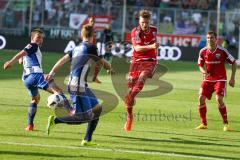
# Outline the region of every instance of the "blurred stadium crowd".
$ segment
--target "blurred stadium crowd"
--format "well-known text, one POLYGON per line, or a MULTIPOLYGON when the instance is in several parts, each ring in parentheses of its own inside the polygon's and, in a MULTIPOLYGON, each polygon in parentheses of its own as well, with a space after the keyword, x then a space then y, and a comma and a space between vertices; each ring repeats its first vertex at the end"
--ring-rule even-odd
MULTIPOLYGON (((69 18, 72 13, 78 13, 90 15, 109 16, 112 18, 112 27, 114 32, 121 34, 122 28, 124 27, 126 31, 129 31, 138 24, 138 11, 143 8, 149 8, 152 12, 152 21, 153 25, 158 26, 159 33, 174 34, 184 34, 203 35, 210 29, 216 31, 217 21, 217 0, 126 0, 127 4, 125 26, 123 26, 123 0, 46 0, 44 1, 34 0, 34 5, 32 15, 32 26, 50 27, 69 28, 69 18)), ((10 0, 12 1, 4 0, 0 0, 0 26, 0 31, 5 33, 10 31, 22 29, 28 26, 30 13, 29 0, 10 0)), ((226 37, 230 44, 236 45, 238 40, 240 20, 240 0, 221 0, 221 15, 219 27, 219 34, 226 37)))

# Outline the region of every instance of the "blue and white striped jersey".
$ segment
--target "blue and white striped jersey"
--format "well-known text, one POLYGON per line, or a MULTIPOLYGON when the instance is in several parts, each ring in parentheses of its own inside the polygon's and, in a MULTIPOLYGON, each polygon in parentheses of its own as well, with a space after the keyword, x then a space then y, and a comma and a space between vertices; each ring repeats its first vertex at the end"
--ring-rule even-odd
POLYGON ((68 53, 71 59, 71 69, 68 84, 68 89, 70 93, 78 93, 85 92, 85 88, 87 85, 87 79, 88 71, 93 61, 97 61, 102 58, 97 49, 96 45, 91 44, 87 42, 81 42, 79 46, 75 47, 72 51, 68 53))
POLYGON ((35 43, 31 43, 27 45, 24 49, 27 53, 27 55, 23 57, 23 61, 24 75, 28 75, 32 73, 43 73, 42 66, 41 61, 42 63, 42 54, 40 50, 38 45, 35 43))

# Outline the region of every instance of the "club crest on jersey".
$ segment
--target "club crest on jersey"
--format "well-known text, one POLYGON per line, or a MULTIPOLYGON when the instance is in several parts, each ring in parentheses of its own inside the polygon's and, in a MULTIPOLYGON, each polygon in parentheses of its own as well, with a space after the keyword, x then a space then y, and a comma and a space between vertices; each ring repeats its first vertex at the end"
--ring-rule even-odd
POLYGON ((218 59, 222 58, 221 57, 221 54, 219 53, 218 53, 214 56, 218 59))

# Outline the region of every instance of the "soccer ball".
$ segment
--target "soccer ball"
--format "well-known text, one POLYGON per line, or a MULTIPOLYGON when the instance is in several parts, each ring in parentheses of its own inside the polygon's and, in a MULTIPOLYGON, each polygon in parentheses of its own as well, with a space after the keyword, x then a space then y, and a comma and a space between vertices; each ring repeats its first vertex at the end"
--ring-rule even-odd
POLYGON ((64 99, 62 95, 57 94, 53 94, 49 96, 47 102, 47 106, 52 109, 56 109, 58 107, 64 107, 64 99))

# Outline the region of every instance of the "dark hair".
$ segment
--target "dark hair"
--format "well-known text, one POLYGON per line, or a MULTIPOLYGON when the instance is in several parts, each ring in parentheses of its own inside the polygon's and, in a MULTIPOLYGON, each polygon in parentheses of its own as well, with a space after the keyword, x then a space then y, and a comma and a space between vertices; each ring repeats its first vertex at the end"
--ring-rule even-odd
POLYGON ((94 33, 94 29, 93 26, 92 26, 88 24, 87 24, 83 26, 81 31, 81 35, 84 37, 88 38, 93 37, 94 33))
POLYGON ((150 19, 151 17, 151 13, 147 10, 141 10, 139 13, 139 17, 146 18, 146 19, 150 19))
POLYGON ((217 37, 217 33, 214 31, 209 31, 208 30, 207 35, 214 35, 214 37, 217 37))

